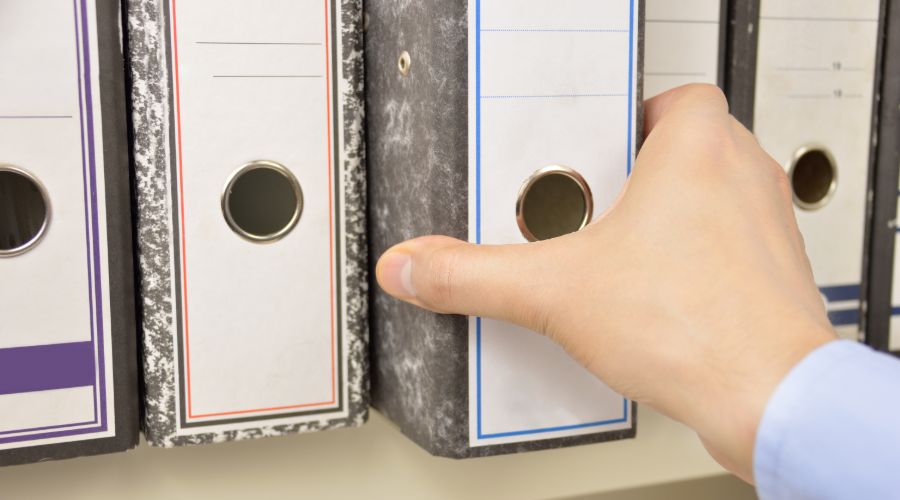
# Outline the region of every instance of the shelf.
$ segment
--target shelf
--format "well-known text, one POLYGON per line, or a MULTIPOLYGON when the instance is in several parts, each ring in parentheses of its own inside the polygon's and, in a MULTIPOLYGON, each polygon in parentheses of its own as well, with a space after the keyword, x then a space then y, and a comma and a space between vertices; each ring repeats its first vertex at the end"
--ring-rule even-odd
POLYGON ((174 498, 260 499, 274 497, 333 498, 488 498, 543 499, 585 495, 714 476, 725 472, 707 455, 693 431, 643 407, 638 412, 638 439, 562 450, 462 461, 434 458, 419 449, 376 411, 364 428, 333 431, 322 433, 171 450, 154 449, 144 445, 129 453, 0 469, 3 498, 127 499, 174 498))

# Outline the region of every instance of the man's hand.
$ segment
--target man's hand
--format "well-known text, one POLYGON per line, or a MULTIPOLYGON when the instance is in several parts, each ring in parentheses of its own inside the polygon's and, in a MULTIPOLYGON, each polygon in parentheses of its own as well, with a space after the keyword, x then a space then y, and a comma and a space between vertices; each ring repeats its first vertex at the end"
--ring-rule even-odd
POLYGON ((727 101, 718 88, 695 84, 666 93, 646 103, 646 139, 632 175, 618 201, 598 221, 578 233, 541 243, 506 246, 478 246, 443 237, 430 236, 406 242, 389 250, 378 263, 377 280, 389 294, 433 311, 494 318, 509 321, 542 333, 561 344, 575 358, 614 389, 693 427, 718 461, 746 480, 751 481, 755 434, 769 398, 788 371, 810 352, 835 338, 814 280, 795 218, 789 182, 782 168, 760 148, 754 137, 729 114, 727 101))

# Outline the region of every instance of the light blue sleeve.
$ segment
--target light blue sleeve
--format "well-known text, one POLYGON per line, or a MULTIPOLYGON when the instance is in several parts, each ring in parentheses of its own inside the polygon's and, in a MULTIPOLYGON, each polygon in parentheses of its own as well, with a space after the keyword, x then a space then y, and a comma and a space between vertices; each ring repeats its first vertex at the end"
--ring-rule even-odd
POLYGON ((755 448, 754 465, 757 490, 762 500, 843 499, 873 499, 900 498, 900 360, 850 341, 835 341, 813 352, 792 370, 776 390, 768 404, 758 430, 755 448))

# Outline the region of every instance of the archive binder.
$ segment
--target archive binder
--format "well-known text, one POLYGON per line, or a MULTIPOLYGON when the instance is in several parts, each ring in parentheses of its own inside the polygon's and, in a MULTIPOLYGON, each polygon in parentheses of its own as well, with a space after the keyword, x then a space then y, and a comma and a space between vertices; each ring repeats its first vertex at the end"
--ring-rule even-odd
POLYGON ((882 68, 878 109, 877 148, 870 243, 868 270, 866 342, 877 349, 900 354, 900 255, 897 251, 898 226, 897 222, 900 179, 900 3, 896 0, 887 0, 884 28, 884 46, 880 59, 882 68))
POLYGON ((728 20, 728 0, 691 0, 674 2, 670 0, 647 0, 644 82, 644 96, 651 97, 688 83, 705 83, 724 86, 728 20))
POLYGON ((129 0, 127 16, 137 200, 137 223, 144 337, 145 434, 150 445, 166 447, 286 434, 362 424, 367 416, 367 278, 364 205, 363 122, 363 77, 361 1, 233 2, 226 5, 216 0, 129 0))
POLYGON ((54 0, 38 3, 26 0, 6 0, 0 7, 0 58, 4 67, 0 87, 0 319, 0 466, 128 450, 138 444, 137 378, 127 143, 125 133, 124 88, 118 26, 119 6, 114 0, 54 0))
POLYGON ((847 0, 823 3, 812 0, 761 0, 752 2, 732 2, 733 28, 729 91, 733 113, 754 131, 763 148, 786 169, 790 178, 799 226, 803 234, 815 277, 827 306, 829 316, 839 335, 852 339, 860 338, 862 288, 870 167, 873 161, 873 111, 882 6, 879 0, 847 0))
MULTIPOLYGON (((579 229, 612 204, 630 171, 640 139, 643 2, 624 0, 606 2, 533 0, 427 0, 419 2, 367 2, 367 83, 370 232, 372 255, 377 256, 406 238, 438 233, 485 244, 521 243, 550 238, 579 229)), ((435 315, 401 303, 375 289, 372 299, 373 404, 418 444, 434 455, 462 458, 544 449, 634 437, 635 407, 568 357, 562 349, 538 334, 489 319, 435 315)))

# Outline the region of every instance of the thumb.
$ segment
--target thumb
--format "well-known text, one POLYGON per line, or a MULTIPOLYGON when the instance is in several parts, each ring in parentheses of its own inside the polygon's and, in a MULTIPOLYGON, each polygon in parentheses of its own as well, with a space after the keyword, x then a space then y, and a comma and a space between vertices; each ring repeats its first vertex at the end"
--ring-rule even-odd
POLYGON ((546 280, 548 263, 541 257, 546 253, 546 246, 541 244, 499 246, 477 245, 442 236, 429 236, 404 242, 388 250, 380 259, 376 268, 376 276, 379 284, 387 293, 401 300, 438 313, 486 317, 512 322, 533 330, 544 332, 550 294, 548 289, 553 280, 546 280))

